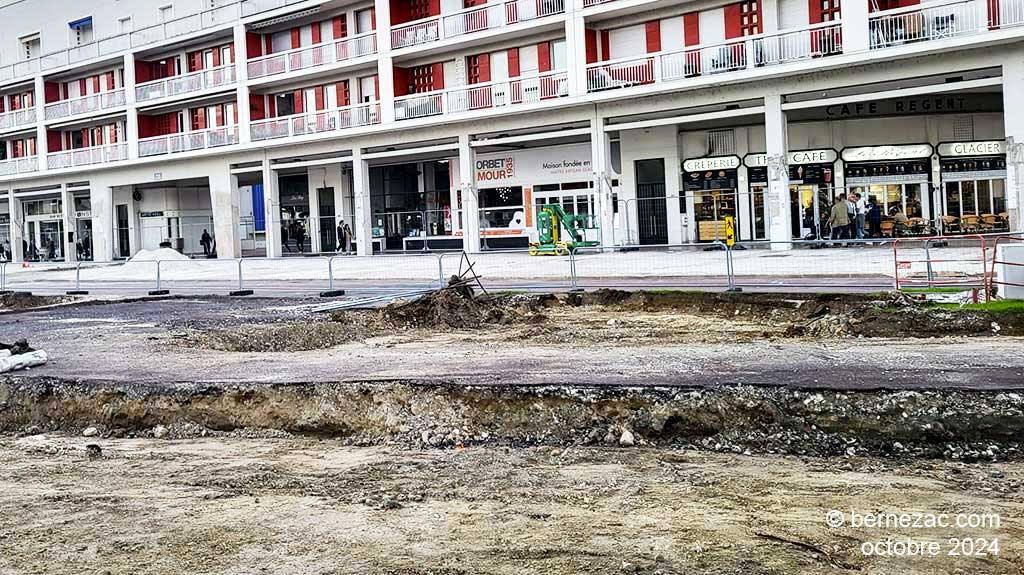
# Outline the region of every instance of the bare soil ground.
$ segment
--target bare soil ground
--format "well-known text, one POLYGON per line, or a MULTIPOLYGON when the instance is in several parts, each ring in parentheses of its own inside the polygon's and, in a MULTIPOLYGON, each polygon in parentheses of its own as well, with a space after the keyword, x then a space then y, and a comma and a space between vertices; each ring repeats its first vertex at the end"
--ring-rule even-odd
POLYGON ((1020 574, 1023 570, 1024 463, 972 464, 926 460, 893 461, 868 458, 810 459, 748 456, 647 448, 486 448, 407 450, 385 446, 361 448, 302 438, 257 438, 242 435, 179 441, 148 439, 99 440, 46 435, 0 438, 0 573, 125 574, 443 574, 604 573, 687 574, 1020 574), (997 529, 830 528, 824 518, 830 509, 870 512, 993 513, 1003 519, 997 529), (888 539, 935 541, 943 546, 942 556, 922 558, 864 556, 861 542, 888 539), (1000 554, 981 557, 948 556, 949 538, 999 538, 1000 554), (89 442, 102 449, 99 457, 86 454, 89 442))

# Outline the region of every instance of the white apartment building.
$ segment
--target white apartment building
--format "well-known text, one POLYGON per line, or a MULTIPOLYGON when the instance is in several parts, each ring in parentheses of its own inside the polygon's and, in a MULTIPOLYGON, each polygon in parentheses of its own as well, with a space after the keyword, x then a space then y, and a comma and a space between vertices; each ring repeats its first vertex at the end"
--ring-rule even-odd
POLYGON ((1024 0, 724 0, 93 0, 56 4, 49 0, 0 1, 0 249, 13 259, 110 261, 165 244, 198 255, 204 230, 215 238, 217 257, 279 256, 298 251, 327 252, 338 250, 338 226, 349 225, 361 256, 383 251, 525 246, 534 230, 537 206, 554 202, 576 214, 590 214, 604 246, 712 241, 722 236, 725 216, 733 216, 741 239, 783 242, 820 233, 822 216, 836 193, 864 191, 888 212, 898 209, 952 233, 1021 228, 1024 111, 1012 103, 1024 95, 1024 0))

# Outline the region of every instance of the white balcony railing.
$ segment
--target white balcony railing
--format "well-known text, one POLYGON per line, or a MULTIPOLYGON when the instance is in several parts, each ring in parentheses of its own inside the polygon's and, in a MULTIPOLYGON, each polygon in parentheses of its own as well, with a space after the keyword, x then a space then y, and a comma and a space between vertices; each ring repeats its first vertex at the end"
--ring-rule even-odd
POLYGON ((484 109, 497 108, 568 96, 567 74, 563 71, 549 73, 537 76, 462 86, 449 89, 403 96, 395 99, 395 120, 401 120, 484 109))
POLYGON ((982 9, 977 0, 960 1, 953 2, 941 2, 924 4, 878 12, 870 15, 869 22, 869 40, 871 49, 875 49, 912 43, 954 37, 978 32, 987 28, 989 22, 983 22, 982 9))
POLYGON ((231 84, 235 82, 235 68, 233 64, 220 67, 202 70, 178 76, 173 76, 136 85, 136 99, 139 103, 176 95, 190 93, 231 84))
POLYGON ((474 7, 449 14, 442 15, 394 26, 391 32, 392 48, 399 48, 416 45, 502 27, 526 21, 562 13, 565 11, 565 0, 510 0, 503 2, 474 7))
POLYGON ((323 66, 367 55, 376 53, 376 34, 372 32, 360 35, 269 55, 248 61, 249 78, 256 78, 323 66))
POLYGON ((38 156, 31 156, 0 161, 0 175, 12 175, 24 173, 34 172, 38 170, 38 156))
POLYGON ((812 58, 818 58, 842 53, 841 25, 838 21, 767 35, 751 36, 722 43, 704 46, 696 46, 683 50, 650 54, 638 57, 613 60, 590 65, 587 69, 587 91, 591 92, 671 81, 746 69, 782 64, 812 58))
POLYGON ((33 125, 36 123, 36 107, 30 107, 0 114, 0 130, 4 130, 33 125))
POLYGON ((172 134, 142 139, 138 141, 140 157, 192 151, 234 144, 238 143, 238 126, 227 126, 199 131, 172 134))
POLYGON ((608 2, 613 1, 611 0, 584 0, 584 4, 583 2, 584 7, 589 7, 599 5, 608 2))
POLYGON ((118 89, 57 102, 45 105, 45 120, 51 120, 58 119, 85 113, 120 107, 125 105, 125 89, 118 89))
POLYGON ((335 131, 353 127, 380 123, 380 109, 379 102, 373 102, 313 113, 288 116, 252 122, 251 127, 251 138, 255 141, 335 131))
POLYGON ((71 168, 75 167, 119 161, 128 159, 128 144, 123 142, 114 144, 56 152, 47 153, 47 168, 52 169, 71 168))

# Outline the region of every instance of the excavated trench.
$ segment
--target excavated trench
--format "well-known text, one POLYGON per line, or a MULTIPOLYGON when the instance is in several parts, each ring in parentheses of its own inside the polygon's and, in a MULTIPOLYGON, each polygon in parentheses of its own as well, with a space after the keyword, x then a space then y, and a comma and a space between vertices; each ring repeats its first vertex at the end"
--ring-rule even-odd
POLYGON ((392 443, 429 447, 492 445, 645 445, 678 446, 719 451, 816 455, 909 455, 969 460, 1017 458, 1024 435, 1024 395, 1010 392, 952 391, 877 391, 848 392, 741 386, 708 389, 564 386, 474 386, 417 382, 380 382, 253 385, 145 385, 105 382, 77 382, 46 378, 0 378, 0 433, 34 433, 42 431, 82 432, 113 437, 137 436, 180 437, 224 433, 260 434, 282 432, 330 437, 361 445, 392 443))

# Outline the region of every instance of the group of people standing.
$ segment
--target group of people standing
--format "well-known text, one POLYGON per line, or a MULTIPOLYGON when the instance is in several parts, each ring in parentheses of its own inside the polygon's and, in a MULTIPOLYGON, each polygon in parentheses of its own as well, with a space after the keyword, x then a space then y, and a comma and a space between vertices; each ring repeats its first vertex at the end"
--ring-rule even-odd
MULTIPOLYGON (((282 244, 287 252, 291 253, 293 251, 291 246, 293 241, 298 252, 303 254, 306 250, 306 240, 308 236, 304 224, 300 221, 294 221, 286 226, 281 226, 281 232, 282 244)), ((352 246, 354 239, 352 231, 348 223, 343 220, 339 219, 336 230, 337 236, 337 252, 340 253, 348 254, 353 252, 352 246)))
MULTIPOLYGON (((842 193, 835 197, 834 202, 829 214, 828 221, 831 231, 830 240, 877 238, 882 236, 882 229, 883 211, 881 206, 872 198, 866 200, 859 192, 852 192, 848 194, 842 193)), ((891 216, 896 222, 904 222, 908 219, 899 207, 894 207, 891 216)))
POLYGON ((305 241, 307 236, 305 226, 299 221, 294 221, 286 226, 282 226, 281 231, 282 244, 288 252, 292 252, 290 241, 294 241, 297 251, 302 254, 305 250, 305 241))

